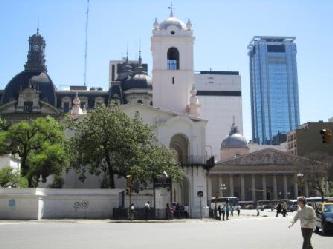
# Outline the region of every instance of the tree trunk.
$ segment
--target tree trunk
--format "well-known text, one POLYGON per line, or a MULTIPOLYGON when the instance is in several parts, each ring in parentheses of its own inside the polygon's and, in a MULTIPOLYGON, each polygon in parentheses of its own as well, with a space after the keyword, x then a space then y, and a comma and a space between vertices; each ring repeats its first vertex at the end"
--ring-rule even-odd
POLYGON ((112 165, 108 165, 108 172, 109 176, 110 188, 115 188, 114 178, 114 174, 112 165))
POLYGON ((110 157, 107 151, 105 153, 105 157, 108 167, 107 166, 108 171, 109 179, 110 188, 115 188, 114 177, 114 172, 113 167, 111 163, 110 157))

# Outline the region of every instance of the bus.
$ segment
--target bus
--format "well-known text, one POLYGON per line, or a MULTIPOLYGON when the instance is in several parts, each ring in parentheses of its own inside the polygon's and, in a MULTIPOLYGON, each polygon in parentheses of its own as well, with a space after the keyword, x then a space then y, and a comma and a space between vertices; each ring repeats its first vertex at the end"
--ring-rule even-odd
POLYGON ((232 206, 234 210, 240 208, 239 203, 239 198, 237 197, 216 197, 218 198, 212 197, 211 201, 210 208, 213 209, 217 208, 219 205, 223 206, 227 203, 231 206, 232 206))

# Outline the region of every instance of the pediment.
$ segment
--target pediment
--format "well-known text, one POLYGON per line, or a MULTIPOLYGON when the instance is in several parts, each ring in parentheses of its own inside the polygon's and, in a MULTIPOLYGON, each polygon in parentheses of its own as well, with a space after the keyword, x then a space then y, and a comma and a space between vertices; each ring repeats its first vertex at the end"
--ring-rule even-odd
POLYGON ((273 149, 266 149, 258 151, 252 153, 241 156, 237 158, 222 162, 217 164, 224 166, 229 165, 245 166, 256 165, 301 165, 299 164, 307 165, 316 163, 316 164, 321 162, 315 162, 309 159, 284 152, 273 149))

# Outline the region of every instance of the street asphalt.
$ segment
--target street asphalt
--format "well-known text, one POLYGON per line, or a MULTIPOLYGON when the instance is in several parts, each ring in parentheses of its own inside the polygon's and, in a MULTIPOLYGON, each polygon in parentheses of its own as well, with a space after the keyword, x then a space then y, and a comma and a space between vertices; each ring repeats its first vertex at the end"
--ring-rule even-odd
MULTIPOLYGON (((292 228, 288 229, 292 214, 286 217, 274 217, 274 213, 269 211, 261 212, 257 218, 255 210, 242 212, 240 217, 235 216, 227 221, 218 221, 206 219, 202 220, 174 220, 170 222, 151 222, 129 223, 124 221, 120 224, 110 220, 55 220, 33 221, 0 221, 0 249, 7 249, 130 249, 148 249, 152 248, 167 249, 184 249, 188 248, 195 249, 215 249, 219 248, 238 249, 294 249, 301 248, 302 239, 299 224, 295 224, 292 228)), ((332 249, 333 236, 323 236, 315 233, 312 240, 314 249, 332 249)))

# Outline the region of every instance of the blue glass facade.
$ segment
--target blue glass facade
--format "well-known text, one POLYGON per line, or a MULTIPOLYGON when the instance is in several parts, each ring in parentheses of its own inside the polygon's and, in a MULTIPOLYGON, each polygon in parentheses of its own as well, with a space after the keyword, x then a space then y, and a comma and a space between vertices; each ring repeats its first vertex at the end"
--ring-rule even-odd
POLYGON ((298 87, 296 57, 296 45, 294 42, 295 38, 291 37, 254 37, 249 46, 250 68, 251 103, 252 119, 252 140, 260 144, 274 144, 275 138, 280 134, 284 134, 291 130, 294 130, 299 124, 299 106, 298 87))

